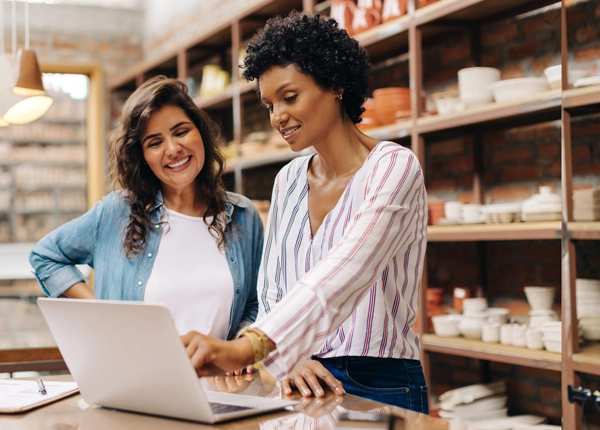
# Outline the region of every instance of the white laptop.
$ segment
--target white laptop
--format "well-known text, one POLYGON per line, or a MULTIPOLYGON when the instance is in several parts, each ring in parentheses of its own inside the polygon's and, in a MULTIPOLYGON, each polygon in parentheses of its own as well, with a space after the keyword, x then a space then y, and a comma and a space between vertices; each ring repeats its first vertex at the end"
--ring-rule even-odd
POLYGON ((292 405, 298 402, 279 399, 274 399, 204 390, 188 357, 167 308, 161 304, 150 304, 141 302, 82 300, 38 298, 38 303, 70 372, 79 386, 81 394, 87 403, 118 409, 208 423, 213 423, 258 414, 292 405))

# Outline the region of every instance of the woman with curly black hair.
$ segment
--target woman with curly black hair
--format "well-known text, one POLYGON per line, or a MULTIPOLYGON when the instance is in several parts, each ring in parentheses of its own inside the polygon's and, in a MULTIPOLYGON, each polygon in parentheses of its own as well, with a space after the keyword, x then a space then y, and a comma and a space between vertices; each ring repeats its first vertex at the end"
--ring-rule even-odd
POLYGON ((33 249, 30 260, 45 293, 53 298, 62 295, 73 298, 154 301, 166 302, 180 335, 193 330, 223 339, 231 338, 244 326, 255 320, 257 312, 256 282, 263 241, 263 226, 256 210, 248 198, 227 192, 222 182, 224 161, 218 147, 218 129, 208 116, 195 105, 182 82, 161 76, 149 80, 137 89, 125 103, 118 127, 111 139, 109 151, 111 176, 117 191, 110 193, 85 214, 48 234, 33 249), (75 264, 88 264, 95 269, 95 290, 88 286, 75 264))
POLYGON ((184 338, 199 374, 233 369, 261 360, 269 371, 282 380, 283 393, 290 394, 293 385, 305 396, 324 396, 322 384, 339 394, 346 392, 421 412, 428 412, 427 389, 419 359, 419 343, 414 329, 426 241, 427 206, 423 175, 417 159, 411 151, 393 142, 377 140, 364 134, 357 128, 366 98, 368 62, 366 52, 333 21, 295 12, 286 17, 270 19, 248 45, 243 76, 248 80, 257 80, 260 99, 269 112, 272 125, 296 152, 313 147, 315 154, 296 158, 280 171, 275 181, 258 284, 259 318, 233 342, 224 342, 193 334, 184 338))

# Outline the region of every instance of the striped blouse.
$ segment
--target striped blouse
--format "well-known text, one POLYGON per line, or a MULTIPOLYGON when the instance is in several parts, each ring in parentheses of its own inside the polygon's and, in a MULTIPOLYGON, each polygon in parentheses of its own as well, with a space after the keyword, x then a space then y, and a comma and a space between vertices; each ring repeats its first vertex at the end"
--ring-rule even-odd
POLYGON ((290 372, 302 359, 312 355, 323 357, 352 356, 387 357, 419 359, 419 341, 412 327, 415 322, 426 240, 427 206, 423 175, 417 159, 411 151, 395 143, 384 141, 375 146, 360 169, 354 174, 341 197, 313 236, 310 227, 308 207, 309 189, 307 171, 311 156, 296 158, 282 169, 275 180, 258 283, 259 317, 253 325, 268 335, 278 346, 263 363, 273 375, 280 378, 290 372))

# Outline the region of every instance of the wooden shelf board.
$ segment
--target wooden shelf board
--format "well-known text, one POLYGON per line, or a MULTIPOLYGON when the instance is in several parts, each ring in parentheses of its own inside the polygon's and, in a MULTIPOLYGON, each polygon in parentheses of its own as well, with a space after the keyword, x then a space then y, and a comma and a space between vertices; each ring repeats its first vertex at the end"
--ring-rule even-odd
POLYGON ((569 233, 570 239, 596 240, 600 240, 600 220, 595 222, 569 222, 567 226, 569 233))
POLYGON ((422 346, 425 351, 441 353, 491 361, 557 371, 561 371, 561 355, 543 350, 533 350, 494 343, 486 343, 476 340, 461 338, 446 338, 430 334, 424 334, 422 337, 422 346))
POLYGON ((511 12, 522 13, 527 10, 537 8, 544 4, 547 5, 556 3, 556 0, 541 1, 536 0, 441 0, 437 2, 417 10, 414 17, 416 26, 422 25, 430 23, 447 22, 470 22, 486 20, 495 16, 505 16, 511 12))
POLYGON ((551 222, 526 222, 503 224, 479 224, 463 225, 441 226, 428 226, 427 230, 428 242, 481 241, 518 240, 561 239, 561 223, 556 220, 551 222))
POLYGON ((411 138, 412 128, 412 119, 399 121, 394 123, 379 127, 365 130, 365 134, 377 139, 382 140, 391 140, 407 138, 411 138))
POLYGON ((572 360, 574 369, 577 371, 594 375, 600 376, 600 343, 593 343, 595 344, 588 345, 581 348, 580 352, 573 354, 572 360))
POLYGON ((288 162, 297 157, 311 154, 313 152, 311 149, 297 153, 285 148, 281 150, 270 151, 262 153, 255 157, 249 158, 239 158, 227 160, 225 171, 226 173, 233 172, 237 168, 244 170, 275 164, 288 162))
POLYGON ((372 62, 377 62, 382 58, 388 56, 391 51, 408 52, 408 30, 412 19, 407 15, 405 15, 371 28, 365 31, 353 36, 367 51, 372 62))
POLYGON ((596 86, 591 86, 566 90, 562 94, 562 104, 565 109, 572 109, 596 106, 598 111, 600 112, 600 85, 594 85, 596 86))
POLYGON ((193 99, 195 103, 200 109, 217 108, 221 108, 231 106, 233 94, 235 89, 236 84, 231 84, 224 88, 221 93, 206 97, 199 96, 193 99))
POLYGON ((424 134, 448 130, 473 125, 485 125, 497 122, 504 122, 513 126, 515 118, 523 117, 532 120, 536 115, 540 116, 548 114, 555 119, 560 119, 561 93, 560 89, 553 89, 517 100, 498 103, 491 103, 466 110, 465 112, 424 117, 417 119, 417 126, 419 133, 424 134))

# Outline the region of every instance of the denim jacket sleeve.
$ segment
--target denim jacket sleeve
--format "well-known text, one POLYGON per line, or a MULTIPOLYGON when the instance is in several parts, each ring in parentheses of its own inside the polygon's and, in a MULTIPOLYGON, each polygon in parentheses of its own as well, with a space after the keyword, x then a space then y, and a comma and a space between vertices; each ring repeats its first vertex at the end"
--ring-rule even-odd
POLYGON ((45 293, 51 297, 58 297, 74 284, 85 281, 83 274, 74 266, 78 264, 86 264, 93 267, 93 259, 105 211, 108 207, 113 205, 118 197, 115 192, 96 203, 94 207, 83 215, 65 224, 49 233, 36 244, 31 253, 29 259, 31 264, 34 269, 34 273, 45 293))
POLYGON ((257 286, 257 279, 260 266, 264 237, 264 229, 262 221, 253 205, 248 208, 249 215, 248 224, 252 226, 252 258, 250 267, 248 269, 250 273, 251 279, 250 285, 248 285, 249 290, 248 297, 240 325, 238 330, 255 321, 258 313, 257 286))

